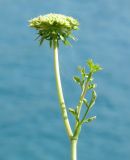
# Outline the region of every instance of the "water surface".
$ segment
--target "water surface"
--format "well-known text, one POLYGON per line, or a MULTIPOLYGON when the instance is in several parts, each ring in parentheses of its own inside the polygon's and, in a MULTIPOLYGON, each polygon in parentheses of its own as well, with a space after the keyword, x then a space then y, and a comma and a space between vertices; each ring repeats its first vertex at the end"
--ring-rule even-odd
POLYGON ((57 100, 55 83, 53 69, 53 54, 46 42, 44 46, 40 47, 34 39, 37 33, 29 28, 27 22, 29 19, 39 15, 54 12, 73 16, 80 21, 80 30, 75 34, 78 38, 78 42, 72 42, 73 47, 67 47, 61 46, 60 51, 60 60, 62 81, 67 106, 75 106, 77 102, 80 93, 80 89, 73 83, 72 79, 73 75, 77 73, 76 68, 79 64, 84 65, 87 58, 92 58, 103 66, 104 70, 95 77, 98 87, 97 86, 98 97, 96 105, 91 114, 97 115, 97 120, 89 125, 84 127, 81 134, 78 149, 78 159, 81 160, 129 160, 130 158, 130 107, 130 50, 130 0, 91 0, 83 1, 65 0, 49 1, 41 0, 37 1, 13 0, 0 0, 0 18, 1 22, 0 27, 1 34, 0 43, 0 160, 69 160, 69 145, 61 118, 60 112, 57 100))

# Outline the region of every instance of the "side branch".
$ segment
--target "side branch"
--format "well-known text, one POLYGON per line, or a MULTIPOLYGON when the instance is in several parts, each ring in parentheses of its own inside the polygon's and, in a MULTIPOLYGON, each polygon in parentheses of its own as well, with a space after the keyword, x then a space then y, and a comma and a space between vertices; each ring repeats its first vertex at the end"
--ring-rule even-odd
POLYGON ((86 95, 88 87, 88 80, 85 85, 84 91, 83 89, 81 96, 80 95, 80 99, 79 102, 77 106, 77 110, 78 116, 79 119, 81 109, 85 95, 86 95))

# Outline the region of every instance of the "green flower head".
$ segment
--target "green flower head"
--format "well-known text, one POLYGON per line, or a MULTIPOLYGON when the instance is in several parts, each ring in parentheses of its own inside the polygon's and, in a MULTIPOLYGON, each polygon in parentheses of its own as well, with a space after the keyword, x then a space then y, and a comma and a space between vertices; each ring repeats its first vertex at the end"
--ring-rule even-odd
POLYGON ((69 41, 67 41, 67 38, 71 38, 71 39, 75 40, 75 38, 72 34, 73 29, 74 30, 77 30, 79 25, 79 22, 75 19, 71 17, 66 16, 61 14, 51 14, 53 13, 41 16, 34 18, 29 21, 29 26, 36 29, 38 32, 38 37, 36 38, 40 38, 40 44, 42 44, 44 40, 49 40, 51 44, 54 39, 56 39, 58 41, 60 40, 64 42, 64 44, 69 45, 69 41))

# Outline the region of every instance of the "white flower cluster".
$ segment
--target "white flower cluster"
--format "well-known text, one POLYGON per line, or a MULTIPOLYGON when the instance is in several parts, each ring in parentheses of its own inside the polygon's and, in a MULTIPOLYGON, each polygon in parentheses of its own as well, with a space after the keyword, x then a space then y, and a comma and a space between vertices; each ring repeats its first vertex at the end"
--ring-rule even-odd
POLYGON ((41 16, 34 18, 33 19, 29 21, 29 26, 34 28, 38 30, 44 30, 53 29, 53 27, 59 29, 67 30, 71 31, 69 30, 74 30, 78 29, 79 23, 77 20, 71 17, 65 16, 61 14, 54 14, 50 13, 52 14, 46 14, 48 15, 41 16))
POLYGON ((50 46, 52 46, 52 42, 55 38, 56 39, 58 43, 60 39, 65 45, 70 45, 70 43, 67 39, 67 38, 71 38, 71 39, 75 40, 75 38, 72 34, 73 29, 74 30, 77 30, 79 25, 79 22, 75 19, 71 17, 65 16, 61 14, 51 14, 53 13, 41 16, 34 18, 29 21, 29 26, 36 29, 38 32, 38 37, 36 38, 39 38, 40 45, 42 44, 44 40, 46 40, 50 41, 50 46))

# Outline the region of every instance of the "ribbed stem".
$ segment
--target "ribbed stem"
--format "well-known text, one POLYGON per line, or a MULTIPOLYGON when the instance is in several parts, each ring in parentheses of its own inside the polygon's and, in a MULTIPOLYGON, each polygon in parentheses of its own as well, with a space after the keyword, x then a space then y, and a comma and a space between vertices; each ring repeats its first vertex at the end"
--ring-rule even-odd
POLYGON ((64 123, 69 139, 71 139, 72 135, 73 137, 72 129, 71 129, 69 121, 66 107, 63 94, 61 82, 60 75, 59 67, 58 52, 57 40, 55 38, 53 41, 54 57, 54 67, 56 82, 57 91, 58 95, 59 102, 61 110, 62 116, 64 123))
POLYGON ((71 140, 71 160, 77 160, 77 140, 71 140))

